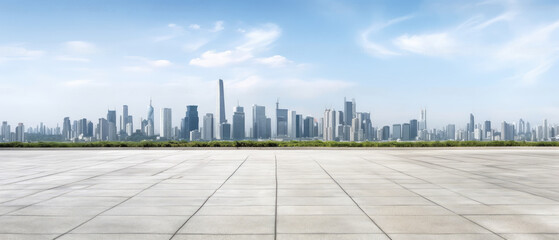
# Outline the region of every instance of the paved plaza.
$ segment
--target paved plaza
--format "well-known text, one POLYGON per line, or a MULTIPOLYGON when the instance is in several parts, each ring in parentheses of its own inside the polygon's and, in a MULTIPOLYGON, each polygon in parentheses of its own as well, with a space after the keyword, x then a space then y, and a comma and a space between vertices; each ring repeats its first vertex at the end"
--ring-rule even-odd
POLYGON ((310 240, 386 239, 559 239, 559 148, 480 148, 458 149, 441 148, 437 149, 317 149, 295 150, 278 149, 262 150, 118 150, 112 149, 90 150, 0 150, 0 239, 199 239, 310 240))

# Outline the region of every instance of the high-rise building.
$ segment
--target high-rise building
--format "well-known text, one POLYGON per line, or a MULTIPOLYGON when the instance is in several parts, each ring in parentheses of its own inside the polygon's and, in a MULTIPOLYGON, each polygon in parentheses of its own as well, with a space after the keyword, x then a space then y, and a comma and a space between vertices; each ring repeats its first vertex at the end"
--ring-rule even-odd
POLYGON ((422 109, 420 113, 419 127, 418 131, 428 130, 427 129, 427 114, 426 109, 422 109))
POLYGON ((198 112, 197 110, 198 106, 196 105, 190 105, 186 106, 187 110, 186 113, 185 118, 182 119, 181 126, 181 138, 187 140, 189 140, 190 134, 191 131, 200 129, 199 128, 199 121, 198 112))
POLYGON ((501 140, 506 141, 514 140, 514 134, 513 136, 514 130, 514 126, 504 121, 501 125, 501 140))
POLYGON ((416 119, 412 119, 411 121, 410 119, 410 140, 415 140, 418 134, 418 121, 416 119))
POLYGON ((109 141, 113 141, 117 140, 117 134, 116 115, 116 110, 108 110, 107 117, 109 133, 108 134, 108 139, 109 141))
POLYGON ((543 136, 542 140, 544 141, 548 141, 549 139, 549 129, 547 119, 544 119, 543 124, 543 133, 542 137, 543 136))
POLYGON ((166 139, 172 139, 172 112, 171 108, 162 108, 160 112, 160 137, 166 139))
POLYGON ((62 133, 64 140, 70 140, 72 138, 72 134, 71 133, 72 131, 71 127, 71 123, 69 117, 65 117, 63 123, 63 128, 62 133))
POLYGON ((279 101, 277 101, 276 104, 276 137, 281 138, 287 138, 288 136, 288 109, 280 109, 279 106, 279 101))
POLYGON ((265 107, 263 106, 253 105, 252 110, 253 123, 252 124, 252 138, 257 139, 266 139, 268 135, 267 130, 267 118, 265 114, 265 107))
POLYGON ((123 105, 123 113, 122 113, 120 129, 121 133, 126 132, 126 130, 129 118, 128 111, 128 107, 127 105, 123 105))
POLYGON ((106 118, 99 118, 98 129, 98 140, 105 141, 109 140, 109 124, 106 118))
POLYGON ((411 127, 409 123, 403 123, 402 126, 402 135, 401 140, 405 141, 409 141, 410 139, 411 131, 411 127))
POLYGON ((359 118, 353 118, 351 122, 352 123, 351 125, 350 132, 349 141, 360 141, 360 135, 362 135, 362 133, 361 122, 359 118))
POLYGON ((446 130, 446 140, 455 140, 455 130, 456 132, 455 125, 453 124, 448 124, 446 130))
POLYGON ((24 124, 19 122, 15 130, 15 141, 18 142, 24 142, 25 140, 25 131, 24 124))
POLYGON ((207 113, 203 118, 203 126, 201 132, 201 136, 202 140, 207 141, 212 141, 214 138, 214 118, 212 113, 207 113))
POLYGON ((226 122, 220 125, 220 134, 221 140, 231 140, 231 124, 230 124, 226 122))
POLYGON ((474 116, 471 112, 470 116, 469 127, 468 132, 473 133, 474 131, 475 126, 474 128, 475 121, 474 120, 474 116))
POLYGON ((522 118, 519 120, 518 133, 520 134, 524 134, 526 131, 526 126, 524 120, 522 118))
POLYGON ((396 140, 401 139, 401 124, 393 124, 392 140, 396 140))
MULTIPOLYGON (((224 92, 223 80, 219 78, 218 85, 218 97, 217 101, 218 105, 217 106, 218 108, 216 112, 217 112, 215 128, 216 128, 215 135, 216 133, 216 139, 226 140, 222 134, 222 133, 227 132, 228 132, 228 130, 223 127, 222 125, 227 123, 225 111, 225 107, 224 92)), ((225 128, 229 128, 229 132, 230 132, 230 124, 228 127, 226 126, 225 128)))
POLYGON ((335 136, 335 129, 337 126, 336 115, 336 111, 332 109, 325 109, 325 111, 323 121, 323 140, 326 141, 334 141, 336 137, 335 136))
POLYGON ((0 141, 6 142, 10 142, 11 140, 11 134, 10 125, 8 125, 7 121, 3 121, 2 123, 1 130, 1 136, 0 141))
POLYGON ((240 106, 236 106, 238 107, 235 107, 232 121, 232 139, 235 140, 241 140, 245 138, 245 117, 244 108, 240 106))
POLYGON ((341 119, 340 124, 345 125, 352 125, 352 119, 356 117, 355 106, 355 101, 353 98, 352 101, 346 101, 346 98, 344 98, 344 109, 343 116, 341 119))
POLYGON ((382 136, 380 140, 385 141, 389 140, 390 136, 390 127, 388 126, 384 126, 382 129, 382 136))
POLYGON ((147 121, 146 132, 147 136, 154 136, 155 134, 154 130, 155 126, 154 121, 154 109, 152 105, 152 101, 150 97, 150 105, 148 106, 147 117, 147 121))
POLYGON ((312 117, 308 116, 304 119, 303 126, 303 138, 311 138, 315 137, 314 128, 314 118, 312 117))
POLYGON ((484 122, 484 127, 485 135, 486 139, 489 133, 490 133, 492 129, 491 125, 491 121, 488 120, 484 122))

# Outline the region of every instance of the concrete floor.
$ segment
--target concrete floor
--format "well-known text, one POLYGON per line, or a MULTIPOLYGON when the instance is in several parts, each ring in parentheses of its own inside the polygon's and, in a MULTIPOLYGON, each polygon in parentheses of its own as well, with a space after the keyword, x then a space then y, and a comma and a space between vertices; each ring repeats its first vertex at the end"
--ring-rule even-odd
POLYGON ((0 239, 282 239, 521 239, 559 239, 559 149, 498 148, 494 149, 465 149, 307 150, 41 150, 0 150, 0 239))

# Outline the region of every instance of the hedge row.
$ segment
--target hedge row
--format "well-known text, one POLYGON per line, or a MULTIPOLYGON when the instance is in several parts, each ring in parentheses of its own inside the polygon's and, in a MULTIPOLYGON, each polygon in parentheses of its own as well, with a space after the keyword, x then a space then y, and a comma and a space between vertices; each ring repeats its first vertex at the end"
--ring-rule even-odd
POLYGON ((348 142, 320 141, 315 141, 221 141, 199 142, 173 141, 154 141, 132 142, 120 142, 106 141, 81 143, 81 142, 74 143, 66 142, 40 142, 26 143, 18 142, 0 143, 0 148, 64 148, 79 147, 83 148, 96 147, 138 147, 142 148, 155 147, 231 147, 235 148, 252 147, 487 147, 510 146, 559 146, 559 142, 532 142, 510 141, 489 141, 485 142, 473 141, 444 141, 422 142, 348 142))

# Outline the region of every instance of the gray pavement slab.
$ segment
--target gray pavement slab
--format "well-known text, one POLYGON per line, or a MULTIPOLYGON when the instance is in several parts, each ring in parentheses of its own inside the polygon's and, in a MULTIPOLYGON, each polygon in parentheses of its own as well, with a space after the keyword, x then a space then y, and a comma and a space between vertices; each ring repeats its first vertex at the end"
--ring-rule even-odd
POLYGON ((394 239, 559 239, 559 148, 438 148, 434 149, 319 149, 292 150, 284 149, 250 150, 179 149, 129 150, 112 149, 80 150, 64 149, 0 150, 0 239, 205 239, 215 240, 292 239, 394 239))

